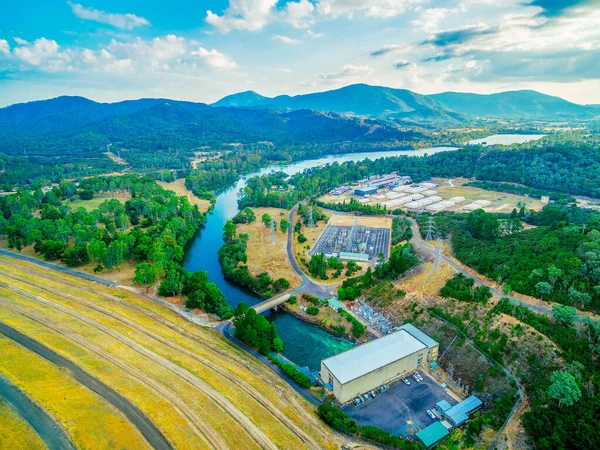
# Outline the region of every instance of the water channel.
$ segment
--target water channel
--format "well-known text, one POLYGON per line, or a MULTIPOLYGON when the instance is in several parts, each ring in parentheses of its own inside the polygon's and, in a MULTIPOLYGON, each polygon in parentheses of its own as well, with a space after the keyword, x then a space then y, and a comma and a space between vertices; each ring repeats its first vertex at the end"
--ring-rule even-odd
MULTIPOLYGON (((215 205, 206 223, 191 242, 184 261, 185 268, 192 272, 200 270, 206 271, 210 280, 217 284, 232 307, 244 302, 250 306, 260 302, 261 298, 225 279, 218 260, 218 250, 223 244, 222 235, 224 224, 238 212, 238 193, 245 185, 247 179, 275 171, 282 171, 289 175, 295 174, 307 169, 337 162, 356 161, 403 155, 420 156, 446 151, 455 151, 455 147, 436 147, 417 150, 366 152, 327 156, 321 158, 301 161, 286 165, 273 165, 243 176, 233 185, 228 188, 217 197, 215 205)), ((339 353, 351 347, 351 343, 338 338, 313 325, 304 322, 288 314, 275 314, 272 318, 285 345, 284 356, 300 366, 307 366, 312 370, 318 370, 322 359, 339 353)))

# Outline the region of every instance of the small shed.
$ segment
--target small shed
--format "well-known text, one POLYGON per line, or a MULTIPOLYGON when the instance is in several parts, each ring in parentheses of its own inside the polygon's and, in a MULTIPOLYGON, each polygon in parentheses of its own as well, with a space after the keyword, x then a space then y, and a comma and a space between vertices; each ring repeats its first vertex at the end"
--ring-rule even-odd
POLYGON ((420 431, 416 435, 417 439, 424 445, 426 449, 430 449, 439 444, 449 436, 449 431, 439 422, 437 421, 420 431))

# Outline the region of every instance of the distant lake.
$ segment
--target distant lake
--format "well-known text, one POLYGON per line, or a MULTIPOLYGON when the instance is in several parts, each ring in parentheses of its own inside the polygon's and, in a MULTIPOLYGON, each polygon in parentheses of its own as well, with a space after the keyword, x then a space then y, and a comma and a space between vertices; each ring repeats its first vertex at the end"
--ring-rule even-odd
POLYGON ((546 135, 540 134, 496 134, 485 138, 472 140, 467 143, 473 145, 477 145, 481 144, 486 145, 505 145, 518 144, 541 139, 546 135))

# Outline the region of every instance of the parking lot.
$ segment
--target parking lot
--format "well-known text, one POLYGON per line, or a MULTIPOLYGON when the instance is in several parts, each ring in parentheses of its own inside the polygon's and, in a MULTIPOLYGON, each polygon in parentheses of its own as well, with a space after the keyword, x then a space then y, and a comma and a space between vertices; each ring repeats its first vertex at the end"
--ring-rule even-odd
POLYGON ((348 405, 342 409, 360 424, 375 426, 395 435, 412 435, 434 422, 427 414, 427 410, 433 410, 436 403, 442 400, 446 400, 452 405, 458 403, 448 393, 433 380, 427 376, 421 371, 424 380, 417 383, 412 377, 408 377, 411 384, 407 386, 400 380, 392 384, 387 391, 357 406, 348 405))

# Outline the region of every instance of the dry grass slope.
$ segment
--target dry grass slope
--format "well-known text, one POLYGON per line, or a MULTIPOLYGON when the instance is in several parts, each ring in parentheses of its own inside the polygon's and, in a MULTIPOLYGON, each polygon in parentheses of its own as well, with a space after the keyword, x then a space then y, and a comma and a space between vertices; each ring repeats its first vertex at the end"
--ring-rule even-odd
POLYGON ((37 434, 30 425, 26 422, 6 403, 0 399, 0 449, 37 450, 45 448, 43 443, 37 434))
POLYGON ((0 271, 10 275, 0 280, 0 320, 31 336, 77 363, 132 401, 151 418, 176 448, 223 447, 228 448, 336 448, 340 443, 319 420, 312 408, 278 377, 213 331, 195 326, 163 307, 131 292, 116 288, 110 288, 20 262, 0 259, 0 271))

